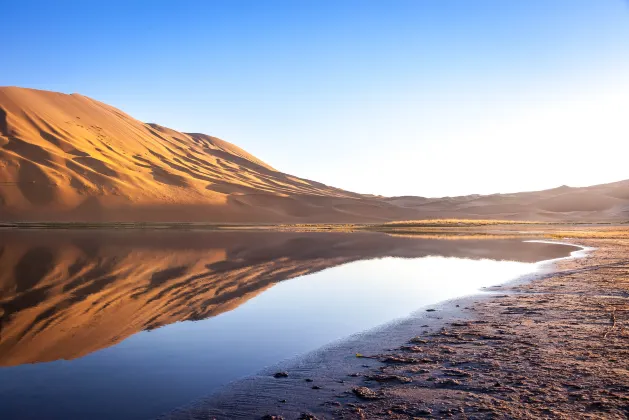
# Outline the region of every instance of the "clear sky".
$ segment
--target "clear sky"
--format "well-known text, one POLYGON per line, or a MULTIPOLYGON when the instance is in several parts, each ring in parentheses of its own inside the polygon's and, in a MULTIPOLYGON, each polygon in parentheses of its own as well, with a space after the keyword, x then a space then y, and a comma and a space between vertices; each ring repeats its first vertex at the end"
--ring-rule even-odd
POLYGON ((1 1, 0 8, 1 35, 0 84, 84 94, 120 108, 138 119, 184 131, 209 133, 238 145, 282 171, 361 193, 438 196, 535 190, 563 185, 581 186, 629 178, 629 3, 625 0, 355 0, 63 1, 1 1))

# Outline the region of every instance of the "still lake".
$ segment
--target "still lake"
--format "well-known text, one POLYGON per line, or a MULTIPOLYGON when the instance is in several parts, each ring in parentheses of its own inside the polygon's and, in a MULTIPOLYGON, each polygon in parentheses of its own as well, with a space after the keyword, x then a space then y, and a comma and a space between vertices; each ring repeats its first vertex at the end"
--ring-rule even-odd
POLYGON ((5 419, 149 419, 221 389, 232 381, 251 375, 270 365, 299 356, 348 337, 408 316, 418 309, 451 298, 472 294, 485 287, 503 283, 538 270, 540 261, 568 256, 576 248, 558 244, 528 242, 521 239, 433 239, 394 236, 376 233, 219 232, 172 231, 26 231, 0 230, 0 406, 5 419))

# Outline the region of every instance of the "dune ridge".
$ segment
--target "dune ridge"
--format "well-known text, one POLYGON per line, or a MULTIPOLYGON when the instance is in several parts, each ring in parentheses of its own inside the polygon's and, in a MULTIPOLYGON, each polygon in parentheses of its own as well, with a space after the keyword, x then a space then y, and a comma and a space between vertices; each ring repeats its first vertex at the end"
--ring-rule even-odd
POLYGON ((115 108, 85 96, 14 87, 0 87, 0 221, 184 221, 265 223, 288 222, 369 222, 439 217, 500 218, 550 220, 619 220, 629 218, 629 181, 584 188, 562 187, 546 191, 496 195, 436 198, 412 197, 384 197, 354 193, 283 173, 231 143, 206 134, 181 132, 152 123, 143 123, 115 108))

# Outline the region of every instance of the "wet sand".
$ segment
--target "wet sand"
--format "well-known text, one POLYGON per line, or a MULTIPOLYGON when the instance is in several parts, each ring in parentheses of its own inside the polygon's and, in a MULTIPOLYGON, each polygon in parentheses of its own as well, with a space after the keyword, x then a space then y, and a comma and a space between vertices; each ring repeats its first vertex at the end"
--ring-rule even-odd
POLYGON ((626 419, 629 415, 629 333, 627 329, 629 305, 629 241, 613 239, 580 239, 568 242, 595 248, 585 258, 558 260, 551 271, 531 279, 493 288, 492 293, 446 302, 407 320, 318 351, 301 360, 276 366, 258 375, 236 383, 221 393, 163 416, 170 419, 255 418, 279 419, 470 418, 599 418, 626 419), (279 370, 287 372, 287 377, 273 377, 279 370))

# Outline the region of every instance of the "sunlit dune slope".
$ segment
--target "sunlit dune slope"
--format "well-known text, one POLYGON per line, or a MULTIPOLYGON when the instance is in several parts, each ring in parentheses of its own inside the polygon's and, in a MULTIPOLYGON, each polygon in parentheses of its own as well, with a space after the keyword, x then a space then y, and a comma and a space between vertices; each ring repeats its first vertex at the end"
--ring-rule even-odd
MULTIPOLYGON (((110 221, 291 222, 371 222, 428 218, 489 218, 543 220, 624 220, 629 218, 629 181, 584 188, 563 187, 537 192, 438 198, 361 195, 283 173, 231 143, 205 134, 184 133, 154 124, 143 123, 112 107, 84 96, 12 87, 0 87, 0 221, 110 221)), ((431 181, 417 178, 417 185, 431 181)))
MULTIPOLYGON (((0 202, 4 219, 73 220, 124 220, 275 221, 313 217, 323 220, 350 218, 359 195, 282 173, 230 143, 204 134, 183 133, 154 124, 143 123, 110 106, 78 94, 69 95, 45 91, 8 87, 0 89, 0 189, 0 202)), ((358 211, 364 206, 377 218, 394 216, 395 206, 361 199, 358 211)))

